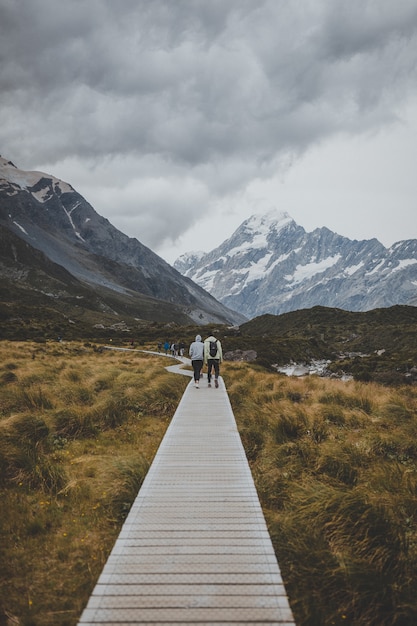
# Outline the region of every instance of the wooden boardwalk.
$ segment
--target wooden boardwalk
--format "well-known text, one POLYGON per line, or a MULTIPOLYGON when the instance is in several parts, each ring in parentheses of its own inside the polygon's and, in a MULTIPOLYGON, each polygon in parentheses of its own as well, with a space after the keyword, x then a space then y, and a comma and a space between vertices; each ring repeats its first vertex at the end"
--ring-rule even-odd
POLYGON ((185 392, 139 493, 133 505, 80 621, 80 626, 101 625, 226 624, 289 625, 294 623, 277 563, 248 464, 244 453, 227 393, 221 378, 219 389, 207 388, 206 377, 197 391, 191 382, 185 392))

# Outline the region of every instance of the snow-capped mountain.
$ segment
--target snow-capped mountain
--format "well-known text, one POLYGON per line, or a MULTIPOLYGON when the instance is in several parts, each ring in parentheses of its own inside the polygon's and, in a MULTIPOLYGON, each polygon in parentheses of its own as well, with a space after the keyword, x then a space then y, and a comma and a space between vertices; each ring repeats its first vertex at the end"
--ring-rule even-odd
POLYGON ((285 212, 271 211, 264 215, 255 215, 243 222, 231 237, 214 250, 202 256, 183 255, 173 265, 226 305, 251 318, 267 313, 278 314, 320 305, 354 311, 363 311, 400 304, 417 305, 417 240, 400 241, 387 250, 377 239, 357 241, 339 235, 324 227, 308 233, 285 212))
MULTIPOLYGON (((0 276, 10 275, 13 263, 22 265, 22 259, 13 257, 23 247, 11 243, 13 238, 18 237, 35 250, 42 253, 49 262, 64 269, 84 286, 88 285, 122 295, 124 299, 133 299, 140 294, 144 297, 138 305, 137 318, 152 319, 159 302, 171 304, 172 316, 167 311, 168 321, 179 319, 203 323, 237 323, 244 321, 244 317, 228 309, 200 287, 182 275, 138 240, 123 234, 97 213, 89 203, 68 184, 48 174, 40 172, 19 170, 12 162, 0 157, 0 224, 3 247, 0 256, 0 276)), ((19 265, 20 277, 27 276, 27 269, 30 265, 28 247, 25 247, 25 271, 19 265)))

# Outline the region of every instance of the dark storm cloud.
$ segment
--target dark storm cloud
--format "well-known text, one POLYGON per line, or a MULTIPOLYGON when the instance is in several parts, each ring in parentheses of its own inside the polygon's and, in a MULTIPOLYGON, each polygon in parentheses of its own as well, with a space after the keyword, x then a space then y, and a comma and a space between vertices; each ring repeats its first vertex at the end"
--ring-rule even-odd
MULTIPOLYGON (((414 93, 416 83, 417 7, 414 0, 363 0, 307 0, 301 3, 284 0, 124 0, 120 3, 109 0, 19 0, 0 0, 0 150, 23 166, 34 162, 55 164, 68 157, 96 164, 109 157, 115 160, 137 159, 137 179, 164 176, 178 182, 185 175, 194 177, 193 195, 196 187, 206 186, 200 197, 219 196, 243 187, 254 177, 268 177, 313 146, 338 133, 358 134, 376 129, 395 120, 408 94, 414 93)), ((179 234, 193 215, 191 198, 176 225, 179 234)), ((160 199, 162 208, 169 204, 170 189, 165 202, 160 199)), ((134 212, 131 203, 126 213, 134 212)))
POLYGON ((57 3, 52 0, 29 0, 22 2, 2 2, 1 89, 3 103, 12 109, 8 114, 17 121, 20 115, 35 127, 46 129, 41 148, 46 158, 72 153, 99 156, 104 151, 118 154, 137 150, 194 165, 216 158, 272 159, 283 150, 301 151, 313 141, 345 127, 348 114, 352 131, 363 126, 361 111, 370 107, 365 124, 380 123, 380 106, 388 117, 395 113, 395 86, 402 88, 415 77, 414 56, 404 49, 416 32, 417 10, 414 3, 363 2, 335 3, 241 2, 151 1, 115 3, 96 0, 57 3), (59 134, 51 143, 46 128, 51 119, 59 134))

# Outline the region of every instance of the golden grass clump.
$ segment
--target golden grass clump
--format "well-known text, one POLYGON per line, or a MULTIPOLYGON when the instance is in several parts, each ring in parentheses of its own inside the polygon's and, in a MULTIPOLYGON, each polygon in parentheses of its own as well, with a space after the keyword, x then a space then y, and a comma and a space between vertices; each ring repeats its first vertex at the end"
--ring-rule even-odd
POLYGON ((168 374, 163 368, 168 364, 165 358, 152 357, 136 352, 101 351, 94 346, 77 343, 49 343, 41 344, 1 342, 0 347, 0 482, 1 515, 0 522, 0 624, 19 624, 23 626, 71 626, 76 624, 142 482, 188 381, 185 377, 168 374))
POLYGON ((297 626, 357 625, 370 626, 404 626, 417 622, 417 478, 417 388, 391 388, 373 383, 346 382, 315 377, 296 379, 260 371, 247 363, 225 367, 224 374, 232 405, 271 534, 296 621, 297 626))

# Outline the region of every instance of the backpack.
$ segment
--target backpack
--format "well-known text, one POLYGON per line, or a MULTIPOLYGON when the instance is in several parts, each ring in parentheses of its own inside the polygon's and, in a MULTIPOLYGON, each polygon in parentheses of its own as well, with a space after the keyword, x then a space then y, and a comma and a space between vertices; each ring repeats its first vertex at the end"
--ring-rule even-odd
POLYGON ((217 340, 213 341, 210 341, 209 350, 210 357, 214 358, 216 356, 218 349, 217 344, 217 340))

